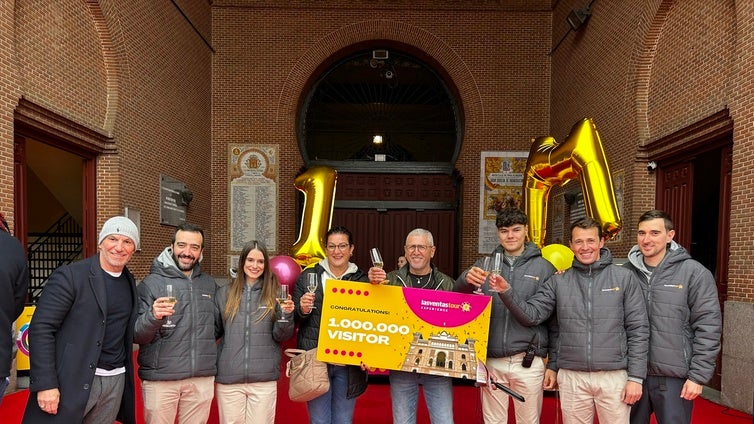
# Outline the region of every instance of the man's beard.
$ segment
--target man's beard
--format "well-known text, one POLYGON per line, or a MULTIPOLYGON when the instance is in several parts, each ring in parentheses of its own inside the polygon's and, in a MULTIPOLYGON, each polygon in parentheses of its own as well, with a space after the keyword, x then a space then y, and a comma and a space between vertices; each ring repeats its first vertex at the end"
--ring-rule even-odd
MULTIPOLYGON (((197 260, 193 257, 190 265, 182 265, 180 261, 179 262, 179 257, 174 254, 173 253, 173 258, 176 265, 181 271, 188 271, 192 270, 197 263, 197 260)), ((183 255, 184 258, 191 258, 190 256, 183 255)))

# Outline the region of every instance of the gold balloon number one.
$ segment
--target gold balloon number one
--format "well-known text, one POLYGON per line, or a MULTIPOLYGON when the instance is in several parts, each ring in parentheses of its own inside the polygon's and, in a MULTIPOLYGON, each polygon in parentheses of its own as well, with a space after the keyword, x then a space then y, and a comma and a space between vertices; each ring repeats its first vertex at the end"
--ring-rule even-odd
POLYGON ((575 178, 579 178, 584 198, 586 214, 600 223, 604 234, 609 238, 613 238, 621 230, 621 223, 611 176, 602 143, 594 123, 591 118, 585 118, 574 125, 565 141, 560 143, 550 136, 536 138, 530 150, 524 182, 524 205, 529 218, 529 238, 539 246, 543 246, 547 221, 548 201, 551 188, 555 185, 563 185, 575 178))
POLYGON ((332 168, 323 166, 314 166, 297 177, 294 181, 295 188, 304 193, 305 198, 302 215, 299 237, 290 250, 290 256, 294 258, 296 262, 305 267, 315 263, 325 257, 324 237, 331 224, 337 176, 337 171, 332 168))

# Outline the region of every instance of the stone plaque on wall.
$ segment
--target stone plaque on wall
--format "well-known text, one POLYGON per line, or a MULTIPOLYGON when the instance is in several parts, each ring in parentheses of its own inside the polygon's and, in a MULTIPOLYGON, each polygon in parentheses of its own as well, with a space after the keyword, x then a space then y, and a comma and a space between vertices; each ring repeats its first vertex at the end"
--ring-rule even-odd
POLYGON ((271 254, 277 251, 277 197, 279 170, 277 145, 250 145, 230 144, 229 149, 229 162, 228 166, 229 178, 229 209, 230 223, 229 253, 240 253, 245 243, 252 240, 262 241, 267 247, 271 254))

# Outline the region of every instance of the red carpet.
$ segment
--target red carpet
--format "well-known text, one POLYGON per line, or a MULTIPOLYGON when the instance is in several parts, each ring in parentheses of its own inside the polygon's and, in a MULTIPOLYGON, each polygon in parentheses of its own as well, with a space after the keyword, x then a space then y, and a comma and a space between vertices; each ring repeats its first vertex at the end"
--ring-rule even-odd
MULTIPOLYGON (((392 422, 389 387, 385 376, 370 377, 370 384, 365 394, 358 399, 354 419, 355 424, 387 424, 392 422)), ((695 402, 692 424, 745 424, 752 423, 752 416, 739 411, 733 410, 701 398, 695 402)), ((456 385, 454 389, 454 409, 455 421, 460 424, 473 423, 482 423, 480 399, 478 389, 468 385, 456 385)), ((281 377, 278 386, 277 423, 283 424, 294 423, 298 424, 309 422, 305 403, 291 402, 287 397, 287 378, 281 377)), ((28 390, 23 390, 5 396, 0 407, 0 424, 15 424, 20 423, 28 396, 28 390)), ((552 424, 560 423, 556 397, 548 394, 545 398, 541 423, 552 424)), ((419 406, 417 424, 430 423, 425 403, 421 400, 419 406)), ((143 423, 143 415, 141 409, 140 391, 137 397, 138 404, 137 416, 139 423, 143 423)), ((209 422, 213 424, 218 423, 217 409, 213 406, 209 422)), ((509 423, 514 423, 513 418, 509 417, 509 423)))

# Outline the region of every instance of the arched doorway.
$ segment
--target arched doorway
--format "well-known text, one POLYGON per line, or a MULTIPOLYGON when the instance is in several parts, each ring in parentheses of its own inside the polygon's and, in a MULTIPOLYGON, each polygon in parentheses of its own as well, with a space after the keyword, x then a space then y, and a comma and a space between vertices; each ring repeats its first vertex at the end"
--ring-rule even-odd
POLYGON ((463 114, 453 86, 440 68, 429 57, 404 45, 374 43, 342 52, 314 81, 300 110, 298 124, 299 145, 306 165, 328 165, 339 172, 332 224, 346 226, 353 232, 356 244, 354 262, 366 270, 370 265, 367 252, 370 247, 380 247, 386 262, 386 270, 394 270, 397 257, 402 254, 405 237, 411 229, 421 227, 433 232, 437 249, 434 262, 443 272, 453 275, 457 272, 456 260, 460 178, 453 170, 460 149, 463 132, 463 114))

